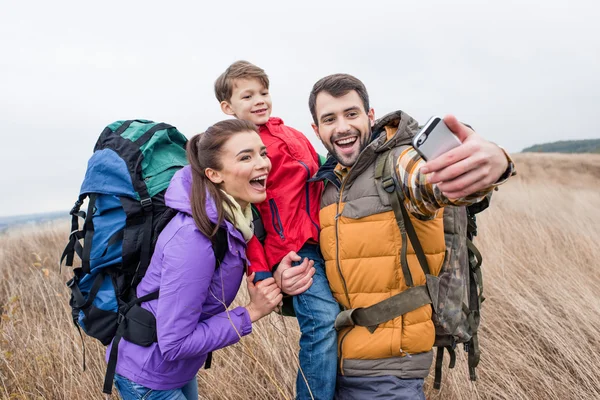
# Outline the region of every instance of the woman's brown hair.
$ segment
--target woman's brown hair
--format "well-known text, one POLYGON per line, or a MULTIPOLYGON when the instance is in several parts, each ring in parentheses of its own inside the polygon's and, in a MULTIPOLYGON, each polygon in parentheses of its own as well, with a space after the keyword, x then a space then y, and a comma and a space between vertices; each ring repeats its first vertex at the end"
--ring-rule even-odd
POLYGON ((220 189, 218 185, 209 180, 205 173, 205 169, 221 170, 223 166, 221 162, 221 157, 225 143, 237 133, 251 131, 257 132, 256 126, 250 122, 236 119, 228 119, 217 123, 210 127, 204 132, 194 136, 188 141, 186 149, 188 160, 191 166, 192 174, 191 207, 194 220, 198 228, 203 234, 212 239, 216 234, 225 217, 224 203, 231 207, 231 202, 220 189), (217 221, 216 226, 210 219, 206 210, 207 195, 214 200, 217 213, 217 221))

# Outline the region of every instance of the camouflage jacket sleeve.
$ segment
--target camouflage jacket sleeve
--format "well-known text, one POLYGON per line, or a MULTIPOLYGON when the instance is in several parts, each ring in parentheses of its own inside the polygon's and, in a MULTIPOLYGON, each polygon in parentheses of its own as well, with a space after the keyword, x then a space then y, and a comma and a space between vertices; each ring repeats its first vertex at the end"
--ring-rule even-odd
POLYGON ((514 164, 509 155, 505 152, 509 165, 506 171, 497 182, 484 189, 463 198, 455 199, 450 199, 444 196, 436 184, 431 184, 427 182, 426 175, 421 173, 420 170, 425 163, 421 156, 415 151, 413 147, 409 147, 400 154, 396 163, 396 172, 398 181, 403 192, 404 203, 408 211, 414 215, 422 219, 429 219, 434 217, 439 209, 447 205, 464 206, 480 202, 488 194, 495 188, 505 182, 510 176, 514 175, 515 171, 514 164))

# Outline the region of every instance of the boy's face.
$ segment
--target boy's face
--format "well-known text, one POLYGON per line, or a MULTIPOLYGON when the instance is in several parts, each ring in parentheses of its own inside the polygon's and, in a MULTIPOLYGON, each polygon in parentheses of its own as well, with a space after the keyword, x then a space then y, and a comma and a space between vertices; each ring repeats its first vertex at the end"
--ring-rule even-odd
POLYGON ((250 121, 256 125, 264 125, 270 117, 272 104, 269 92, 258 79, 236 79, 233 85, 233 89, 231 98, 229 102, 225 101, 221 102, 222 111, 228 115, 232 115, 239 119, 250 121))

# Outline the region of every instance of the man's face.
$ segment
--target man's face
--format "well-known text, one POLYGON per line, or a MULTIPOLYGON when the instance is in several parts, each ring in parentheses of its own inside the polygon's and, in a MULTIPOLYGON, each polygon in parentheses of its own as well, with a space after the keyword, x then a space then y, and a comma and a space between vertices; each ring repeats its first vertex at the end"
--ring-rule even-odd
POLYGON ((353 167, 361 151, 369 144, 371 133, 371 128, 374 122, 374 112, 372 108, 367 112, 360 97, 356 91, 352 90, 343 96, 335 98, 326 92, 321 92, 316 96, 315 109, 318 124, 312 124, 313 129, 325 147, 337 160, 340 164, 346 167, 353 167))

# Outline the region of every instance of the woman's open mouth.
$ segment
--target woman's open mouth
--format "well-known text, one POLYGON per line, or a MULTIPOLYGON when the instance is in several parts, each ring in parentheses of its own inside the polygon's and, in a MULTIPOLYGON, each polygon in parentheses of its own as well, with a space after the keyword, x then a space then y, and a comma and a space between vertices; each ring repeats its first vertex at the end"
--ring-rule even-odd
POLYGON ((256 190, 261 191, 261 192, 266 190, 266 180, 268 175, 267 174, 263 174, 263 175, 258 176, 250 180, 250 185, 256 190))

